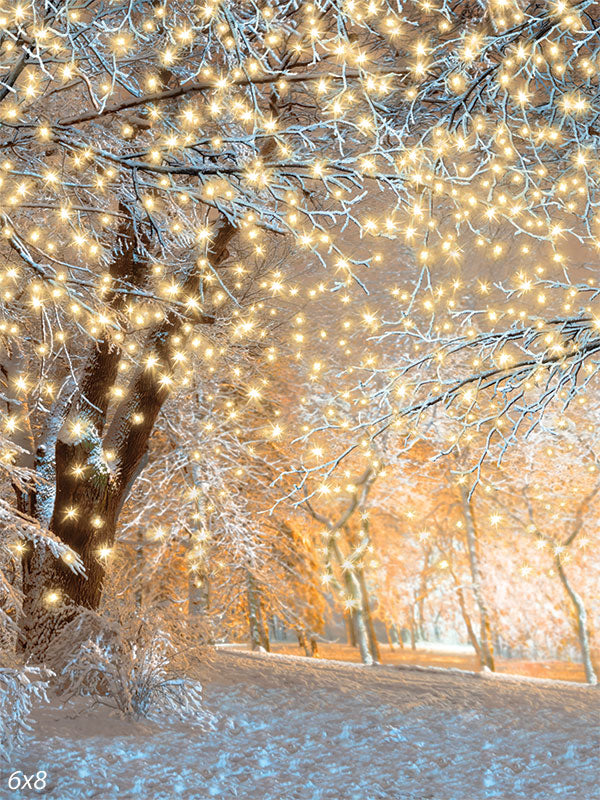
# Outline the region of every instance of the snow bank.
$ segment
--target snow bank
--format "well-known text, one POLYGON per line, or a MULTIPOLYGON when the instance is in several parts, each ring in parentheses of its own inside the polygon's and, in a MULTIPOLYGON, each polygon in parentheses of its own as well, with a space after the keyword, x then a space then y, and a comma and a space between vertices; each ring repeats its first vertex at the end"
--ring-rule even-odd
POLYGON ((170 800, 179 796, 191 800, 370 800, 549 800, 553 798, 580 800, 598 799, 599 690, 573 683, 516 679, 475 679, 458 671, 387 667, 367 668, 354 664, 245 653, 227 649, 198 668, 208 710, 214 715, 212 725, 174 722, 136 724, 123 722, 104 709, 77 716, 77 708, 52 706, 39 713, 33 739, 13 757, 9 771, 3 770, 0 799, 32 797, 40 792, 7 790, 8 775, 15 769, 31 774, 42 769, 48 773, 47 800, 122 800, 170 800))

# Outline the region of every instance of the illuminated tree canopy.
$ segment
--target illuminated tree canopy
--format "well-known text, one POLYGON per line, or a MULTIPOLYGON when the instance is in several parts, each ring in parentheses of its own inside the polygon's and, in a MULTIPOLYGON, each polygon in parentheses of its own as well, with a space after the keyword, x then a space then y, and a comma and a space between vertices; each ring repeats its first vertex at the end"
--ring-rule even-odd
MULTIPOLYGON (((542 482, 535 465, 551 439, 581 448, 576 466, 591 494, 582 511, 594 518, 596 451, 575 438, 595 426, 599 333, 597 264, 599 247, 600 7, 595 0, 524 3, 517 0, 317 2, 33 2, 5 3, 0 9, 0 341, 2 512, 8 521, 1 573, 5 624, 20 628, 21 647, 37 656, 82 607, 97 611, 117 544, 135 560, 137 528, 150 529, 171 569, 165 580, 190 582, 190 604, 205 605, 204 586, 214 581, 221 622, 248 613, 253 644, 265 641, 264 618, 278 614, 313 649, 328 597, 354 627, 366 663, 379 659, 372 615, 390 625, 428 596, 464 624, 483 665, 493 666, 491 627, 499 627, 485 573, 501 569, 501 559, 478 552, 497 540, 477 523, 518 479, 512 451, 530 453, 531 483, 542 482), (422 497, 422 516, 434 519, 435 536, 406 540, 410 497, 422 497), (396 573, 413 600, 402 602, 393 586, 396 573), (446 505, 445 517, 429 496, 438 492, 446 505)), ((560 550, 553 563, 575 615, 588 681, 594 678, 585 604, 569 584, 560 550)), ((524 538, 563 548, 552 532, 528 530, 526 485, 519 487, 524 538)), ((564 512, 565 542, 573 535, 572 510, 564 512)))

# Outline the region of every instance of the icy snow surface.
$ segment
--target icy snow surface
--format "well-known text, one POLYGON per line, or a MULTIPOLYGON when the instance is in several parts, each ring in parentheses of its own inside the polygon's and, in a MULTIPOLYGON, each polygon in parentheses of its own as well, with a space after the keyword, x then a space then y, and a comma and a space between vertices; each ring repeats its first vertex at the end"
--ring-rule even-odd
POLYGON ((600 689, 570 683, 480 676, 449 670, 372 667, 287 656, 252 654, 228 650, 215 653, 198 671, 204 686, 206 706, 214 716, 213 724, 128 723, 104 708, 78 715, 72 702, 61 710, 56 703, 39 712, 28 746, 13 756, 9 770, 1 769, 0 799, 7 800, 42 796, 56 800, 121 800, 169 800, 173 798, 235 800, 483 800, 489 798, 538 800, 599 799, 600 689), (44 769, 49 774, 46 792, 8 790, 9 772, 19 769, 28 774, 44 769))

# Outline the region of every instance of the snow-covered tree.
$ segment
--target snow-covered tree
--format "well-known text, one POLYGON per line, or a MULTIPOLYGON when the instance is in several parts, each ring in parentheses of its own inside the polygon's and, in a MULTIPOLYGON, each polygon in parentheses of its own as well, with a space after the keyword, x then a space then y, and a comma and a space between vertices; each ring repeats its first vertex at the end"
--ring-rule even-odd
POLYGON ((0 66, 4 75, 0 97, 6 157, 2 164, 2 366, 6 432, 12 444, 4 453, 38 477, 17 491, 17 508, 38 520, 79 555, 86 575, 73 574, 69 564, 28 549, 23 558, 23 640, 29 650, 43 652, 46 641, 81 606, 96 607, 101 597, 105 552, 114 542, 121 509, 145 463, 152 430, 169 394, 189 384, 191 370, 210 370, 211 353, 198 329, 225 325, 225 340, 245 335, 261 337, 259 300, 284 292, 294 296, 295 264, 254 285, 251 304, 244 276, 263 258, 270 238, 285 237, 304 250, 306 263, 332 286, 353 280, 355 270, 370 259, 345 254, 334 233, 347 225, 363 229, 354 212, 371 179, 362 155, 371 151, 371 131, 383 118, 376 101, 390 92, 395 74, 393 40, 341 4, 304 5, 287 1, 260 8, 252 2, 201 6, 185 1, 172 3, 57 4, 26 3, 9 9, 1 21, 4 35, 0 66), (350 107, 365 117, 363 123, 345 115, 350 107))

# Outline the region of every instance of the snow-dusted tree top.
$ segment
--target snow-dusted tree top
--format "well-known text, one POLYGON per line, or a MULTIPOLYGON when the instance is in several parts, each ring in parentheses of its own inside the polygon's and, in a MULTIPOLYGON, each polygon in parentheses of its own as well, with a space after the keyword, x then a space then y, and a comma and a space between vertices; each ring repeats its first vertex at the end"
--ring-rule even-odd
MULTIPOLYGON (((529 4, 501 0, 475 3, 252 3, 19 3, 3 10, 3 116, 4 336, 8 353, 19 356, 9 379, 17 407, 23 397, 39 413, 71 392, 86 340, 107 341, 123 371, 107 382, 111 400, 121 405, 107 450, 121 473, 127 425, 145 426, 129 373, 140 363, 154 373, 158 392, 186 382, 186 366, 199 346, 190 326, 218 316, 217 307, 234 302, 241 280, 223 254, 235 233, 247 246, 247 254, 263 255, 269 231, 287 235, 325 268, 320 277, 328 290, 363 281, 364 265, 378 262, 372 247, 346 246, 352 234, 398 238, 412 245, 425 268, 457 263, 473 250, 475 259, 506 254, 513 235, 561 267, 557 279, 525 270, 511 291, 526 292, 543 279, 568 292, 572 284, 562 271, 571 257, 584 261, 595 244, 594 211, 598 201, 594 146, 599 132, 597 5, 592 1, 529 4)), ((590 352, 589 320, 552 320, 553 348, 590 352)), ((478 344, 486 352, 498 350, 496 334, 479 341, 476 324, 458 344, 439 343, 434 357, 478 344)), ((529 324, 517 320, 511 338, 528 351, 546 333, 519 334, 529 324)), ((255 333, 255 305, 236 317, 237 333, 255 333)), ((85 434, 76 403, 67 423, 73 442, 85 434)), ((265 283, 273 293, 294 291, 283 271, 265 283)), ((18 409, 7 417, 8 428, 21 426, 18 409)), ((497 377, 483 372, 483 387, 497 377)), ((420 336, 420 312, 412 336, 420 336)))

